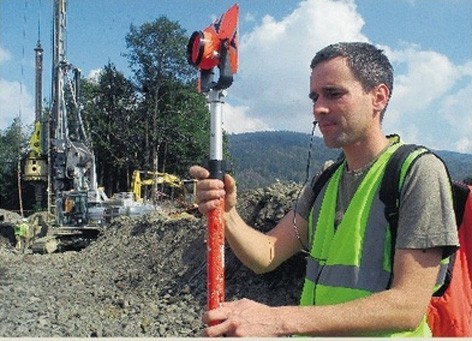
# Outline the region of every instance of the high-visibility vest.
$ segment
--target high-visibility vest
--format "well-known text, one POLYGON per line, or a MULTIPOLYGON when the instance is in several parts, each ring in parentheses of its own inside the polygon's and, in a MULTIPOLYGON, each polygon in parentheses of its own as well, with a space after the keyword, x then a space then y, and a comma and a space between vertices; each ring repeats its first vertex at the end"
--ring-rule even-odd
MULTIPOLYGON (((392 267, 391 254, 392 242, 387 220, 384 215, 384 204, 380 201, 378 193, 388 160, 402 143, 395 143, 386 150, 371 167, 360 184, 335 232, 335 219, 338 189, 341 177, 345 164, 338 168, 332 176, 327 185, 323 195, 318 196, 317 200, 321 200, 321 204, 315 205, 309 217, 309 237, 312 242, 310 255, 307 259, 307 268, 305 282, 300 302, 301 305, 325 305, 342 303, 368 296, 374 293, 386 290, 390 283, 392 267), (317 221, 312 220, 317 216, 317 221)), ((431 332, 426 322, 426 315, 416 330, 393 333, 382 333, 377 336, 431 336, 431 332)))
POLYGON ((29 228, 27 224, 23 222, 15 226, 15 235, 18 236, 22 237, 26 237, 28 232, 28 228, 29 228))

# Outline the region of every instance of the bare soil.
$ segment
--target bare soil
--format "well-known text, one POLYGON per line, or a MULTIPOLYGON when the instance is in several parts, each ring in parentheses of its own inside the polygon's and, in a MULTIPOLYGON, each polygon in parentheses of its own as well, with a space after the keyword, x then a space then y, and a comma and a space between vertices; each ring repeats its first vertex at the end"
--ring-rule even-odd
MULTIPOLYGON (((201 317, 206 305, 206 219, 197 212, 187 213, 172 213, 168 209, 134 218, 124 216, 116 219, 84 250, 45 254, 32 253, 20 254, 15 249, 11 233, 13 225, 6 222, 0 224, 0 296, 2 300, 0 307, 0 337, 199 337, 203 328, 201 317)), ((304 261, 302 255, 297 255, 272 272, 264 275, 255 275, 237 260, 230 249, 225 250, 226 300, 233 300, 245 297, 270 305, 298 304, 299 294, 303 283, 304 261)), ((263 231, 270 229, 284 214, 290 210, 300 186, 290 183, 276 183, 270 187, 241 193, 239 200, 239 211, 248 223, 263 231)), ((14 220, 19 217, 14 215, 6 219, 14 220)))

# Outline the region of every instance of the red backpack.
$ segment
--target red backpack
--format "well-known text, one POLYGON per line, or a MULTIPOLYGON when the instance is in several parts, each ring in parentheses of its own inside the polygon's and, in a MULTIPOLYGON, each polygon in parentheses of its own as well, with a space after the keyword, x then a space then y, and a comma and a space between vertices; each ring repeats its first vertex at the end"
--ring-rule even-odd
MULTIPOLYGON (((447 337, 456 336, 472 336, 472 193, 472 187, 462 184, 453 184, 455 195, 455 206, 463 205, 463 213, 462 217, 458 222, 458 234, 460 247, 454 256, 451 276, 449 285, 441 296, 433 296, 430 303, 428 311, 428 324, 432 330, 433 336, 443 336, 447 337)), ((456 207, 456 216, 460 212, 456 207)))

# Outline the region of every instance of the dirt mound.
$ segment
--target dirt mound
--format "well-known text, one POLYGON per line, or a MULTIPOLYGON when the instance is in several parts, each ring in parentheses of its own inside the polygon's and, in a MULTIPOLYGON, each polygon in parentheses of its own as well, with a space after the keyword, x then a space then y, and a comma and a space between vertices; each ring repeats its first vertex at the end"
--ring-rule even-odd
POLYGON ((13 223, 20 221, 22 218, 22 216, 14 212, 5 210, 4 209, 0 209, 0 223, 8 222, 13 223))
POLYGON ((6 247, 7 245, 15 242, 14 228, 16 224, 22 220, 22 216, 14 212, 8 211, 0 208, 0 247, 6 247))
MULTIPOLYGON (((206 306, 206 219, 196 214, 167 214, 157 212, 136 218, 119 217, 85 250, 42 255, 36 254, 19 255, 10 243, 0 242, 0 295, 4 298, 0 310, 0 337, 136 337, 199 336, 202 329, 201 316, 206 306)), ((271 273, 263 275, 255 275, 238 261, 228 248, 226 254, 226 301, 246 297, 270 305, 297 304, 303 280, 304 262, 302 256, 296 256, 271 273)), ((269 229, 290 209, 299 189, 298 185, 277 183, 270 187, 239 194, 240 212, 247 222, 264 231, 269 229)))

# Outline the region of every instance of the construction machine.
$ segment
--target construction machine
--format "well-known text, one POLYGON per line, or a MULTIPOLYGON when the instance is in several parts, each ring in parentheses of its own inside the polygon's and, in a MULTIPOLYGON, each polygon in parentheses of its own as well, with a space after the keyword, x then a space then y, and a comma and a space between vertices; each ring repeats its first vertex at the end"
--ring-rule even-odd
POLYGON ((172 197, 175 190, 182 194, 187 208, 195 207, 195 180, 182 180, 173 174, 136 171, 133 174, 133 183, 130 192, 115 193, 109 199, 102 188, 98 187, 96 173, 96 160, 81 111, 80 86, 81 70, 66 60, 66 0, 54 0, 54 9, 52 75, 51 97, 53 106, 47 110, 42 109, 42 70, 43 50, 38 36, 38 43, 35 49, 36 57, 36 104, 34 130, 29 143, 29 148, 24 161, 23 179, 34 187, 36 208, 41 208, 45 206, 44 200, 47 196, 47 211, 48 233, 43 237, 36 239, 32 246, 33 252, 53 252, 65 245, 86 245, 86 241, 95 239, 102 229, 108 225, 114 217, 123 215, 132 216, 142 215, 157 210, 156 200, 151 203, 147 202, 141 192, 142 188, 151 185, 162 185, 169 189, 172 197))
MULTIPOLYGON (((32 247, 33 251, 49 252, 58 248, 67 240, 91 240, 99 234, 101 228, 115 216, 128 213, 126 205, 135 207, 134 212, 141 214, 151 211, 150 207, 123 200, 112 200, 107 197, 103 189, 97 186, 95 155, 82 117, 80 101, 80 86, 81 70, 66 60, 66 0, 54 0, 54 10, 52 74, 52 107, 43 113, 42 104, 42 63, 43 51, 39 39, 36 49, 36 104, 34 130, 29 145, 29 150, 24 161, 23 179, 34 187, 37 208, 44 207, 44 193, 47 193, 47 208, 50 231, 46 236, 35 241, 32 247)), ((116 196, 126 197, 126 192, 116 196)))
POLYGON ((169 198, 172 200, 176 200, 183 204, 187 208, 193 208, 195 205, 196 181, 195 179, 181 179, 177 175, 161 172, 155 172, 138 170, 134 170, 132 175, 131 190, 137 203, 143 203, 147 201, 157 201, 158 198, 169 198), (157 191, 149 196, 143 195, 143 188, 147 187, 153 187, 157 188, 157 191))
POLYGON ((49 240, 57 239, 63 236, 85 238, 96 237, 98 231, 89 217, 89 208, 98 206, 103 201, 105 194, 97 186, 95 167, 95 157, 82 118, 79 94, 81 70, 66 60, 66 0, 54 0, 54 9, 52 75, 52 106, 47 112, 43 112, 42 104, 42 64, 43 50, 38 36, 38 43, 35 49, 36 55, 36 101, 34 130, 29 143, 29 150, 25 158, 23 179, 34 186, 36 209, 44 207, 44 193, 47 193, 47 208, 49 224, 52 228, 46 239, 37 241, 36 246, 40 244, 44 246, 49 240), (70 97, 72 105, 66 103, 66 96, 70 97))

